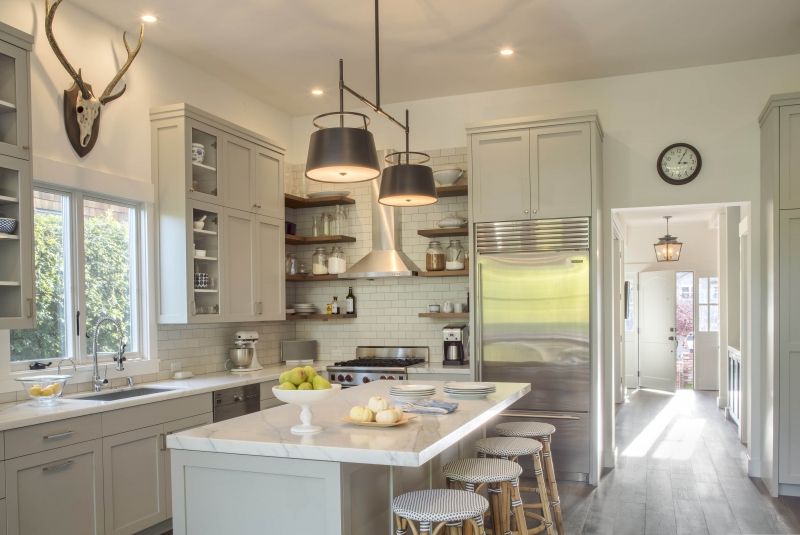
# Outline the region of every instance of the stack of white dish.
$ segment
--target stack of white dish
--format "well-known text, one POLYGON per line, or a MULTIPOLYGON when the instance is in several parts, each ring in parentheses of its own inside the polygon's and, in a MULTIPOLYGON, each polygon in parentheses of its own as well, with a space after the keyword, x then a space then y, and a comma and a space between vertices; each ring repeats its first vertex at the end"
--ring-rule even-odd
POLYGON ((301 315, 307 315, 316 313, 316 308, 314 304, 306 303, 297 303, 292 306, 296 314, 301 315))
POLYGON ((431 385, 398 385, 389 387, 390 394, 395 400, 406 402, 431 398, 435 392, 435 387, 431 385))
POLYGON ((450 396, 462 399, 482 399, 496 391, 496 386, 491 383, 454 382, 448 382, 443 385, 443 391, 450 396))

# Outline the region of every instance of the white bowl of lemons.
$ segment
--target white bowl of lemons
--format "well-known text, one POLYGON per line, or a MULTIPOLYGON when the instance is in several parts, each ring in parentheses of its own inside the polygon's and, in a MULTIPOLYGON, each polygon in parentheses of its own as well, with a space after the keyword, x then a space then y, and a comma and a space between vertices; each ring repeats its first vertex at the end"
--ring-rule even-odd
POLYGON ((300 406, 302 410, 300 416, 303 425, 296 425, 291 428, 292 433, 316 433, 322 431, 323 427, 312 424, 313 416, 311 409, 312 406, 337 396, 341 390, 341 384, 331 385, 325 378, 317 374, 311 366, 306 366, 305 368, 297 367, 281 374, 278 387, 273 387, 273 392, 276 398, 286 403, 300 406))
POLYGON ((56 399, 63 394, 68 379, 72 377, 71 375, 43 375, 39 376, 31 376, 23 378, 17 378, 16 381, 22 383, 24 388, 30 397, 37 402, 32 405, 40 406, 51 405, 59 403, 56 399))

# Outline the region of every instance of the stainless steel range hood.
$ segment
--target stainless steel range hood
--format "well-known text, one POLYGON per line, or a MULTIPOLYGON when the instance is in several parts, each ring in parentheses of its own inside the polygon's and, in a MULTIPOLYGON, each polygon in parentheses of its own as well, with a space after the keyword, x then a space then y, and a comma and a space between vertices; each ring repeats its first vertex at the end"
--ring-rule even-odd
MULTIPOLYGON (((400 209, 383 205, 378 202, 380 186, 382 176, 369 182, 370 188, 372 208, 372 251, 346 271, 337 276, 344 279, 416 276, 421 269, 402 252, 402 226, 400 209)), ((382 169, 385 165, 384 156, 395 151, 378 151, 382 169)))

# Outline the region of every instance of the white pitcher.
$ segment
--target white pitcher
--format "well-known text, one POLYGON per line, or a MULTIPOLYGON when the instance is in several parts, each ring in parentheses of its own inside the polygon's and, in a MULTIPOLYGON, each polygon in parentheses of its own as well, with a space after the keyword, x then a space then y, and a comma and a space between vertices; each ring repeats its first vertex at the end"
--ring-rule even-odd
POLYGON ((452 313, 453 311, 453 307, 451 302, 450 301, 446 301, 443 306, 443 312, 446 313, 452 313))

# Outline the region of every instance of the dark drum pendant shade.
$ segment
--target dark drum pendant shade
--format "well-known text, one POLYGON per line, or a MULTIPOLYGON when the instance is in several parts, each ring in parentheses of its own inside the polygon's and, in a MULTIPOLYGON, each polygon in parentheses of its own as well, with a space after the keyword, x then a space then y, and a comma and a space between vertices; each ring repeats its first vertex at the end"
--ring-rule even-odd
POLYGON ((384 170, 379 195, 379 202, 384 205, 405 207, 410 206, 421 206, 436 203, 438 199, 432 169, 426 165, 408 164, 401 164, 388 167, 384 170))
POLYGON ((337 183, 360 182, 375 179, 380 175, 380 169, 373 134, 364 128, 336 127, 317 130, 311 135, 306 167, 306 175, 309 179, 321 182, 337 183))

